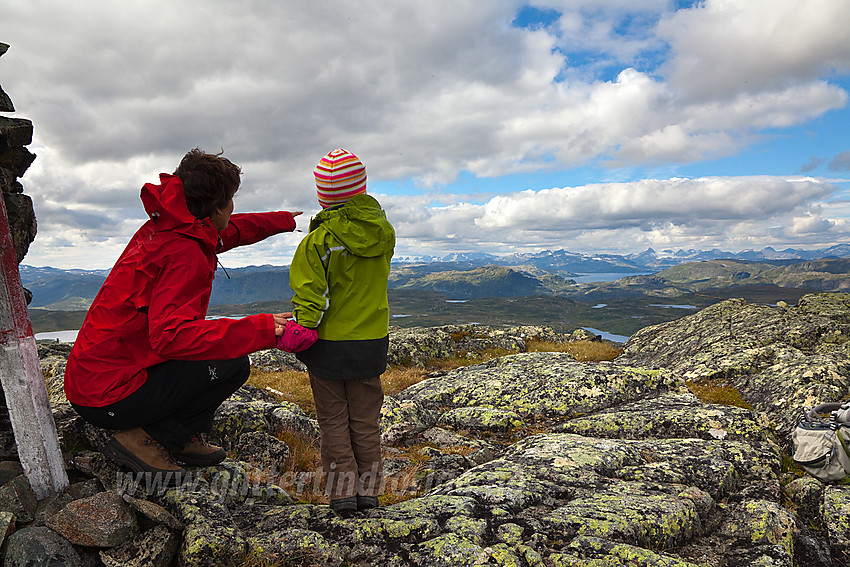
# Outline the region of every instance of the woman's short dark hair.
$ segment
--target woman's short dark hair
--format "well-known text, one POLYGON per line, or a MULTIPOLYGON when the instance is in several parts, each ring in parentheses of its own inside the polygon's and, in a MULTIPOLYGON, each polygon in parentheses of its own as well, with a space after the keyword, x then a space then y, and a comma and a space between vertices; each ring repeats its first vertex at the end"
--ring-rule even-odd
POLYGON ((207 154, 198 148, 194 148, 183 157, 174 174, 181 179, 188 208, 192 215, 199 219, 203 219, 209 217, 218 210, 223 209, 238 189, 240 182, 241 168, 219 154, 207 154))

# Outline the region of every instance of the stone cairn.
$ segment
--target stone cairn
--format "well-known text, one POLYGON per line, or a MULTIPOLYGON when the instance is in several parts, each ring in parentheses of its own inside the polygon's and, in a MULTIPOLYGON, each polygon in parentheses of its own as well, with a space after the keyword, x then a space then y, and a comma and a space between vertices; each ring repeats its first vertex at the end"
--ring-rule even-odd
MULTIPOLYGON (((22 177, 36 157, 25 147, 32 142, 33 127, 32 122, 27 119, 8 116, 4 113, 12 113, 16 110, 10 98, 0 84, 0 114, 0 142, 0 187, 8 214, 10 227, 18 262, 22 261, 36 235, 37 225, 32 200, 29 196, 23 193, 23 185, 17 180, 22 177)), ((0 43, 0 58, 4 55, 9 48, 7 44, 0 43)))

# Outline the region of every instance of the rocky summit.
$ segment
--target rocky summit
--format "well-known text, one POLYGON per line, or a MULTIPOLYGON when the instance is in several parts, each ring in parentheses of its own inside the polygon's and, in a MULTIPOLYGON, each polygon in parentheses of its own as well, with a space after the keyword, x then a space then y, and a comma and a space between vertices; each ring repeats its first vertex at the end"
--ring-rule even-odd
MULTIPOLYGON (((315 472, 282 472, 296 450, 281 439, 318 440, 318 429, 311 415, 267 389, 245 386, 218 409, 213 439, 227 448, 229 458, 218 466, 195 470, 181 489, 166 489, 118 470, 97 451, 110 433, 84 425, 62 397, 60 385, 67 345, 40 345, 42 363, 73 482, 67 492, 36 502, 7 442, 0 468, 0 520, 5 531, 4 565, 194 565, 453 566, 457 565, 645 567, 826 566, 850 564, 850 489, 809 478, 789 460, 787 434, 804 406, 850 398, 850 295, 816 294, 803 297, 797 305, 753 305, 740 300, 725 301, 681 319, 642 330, 629 339, 619 357, 612 362, 581 362, 564 352, 527 352, 530 337, 559 342, 590 338, 585 331, 567 336, 542 327, 494 328, 473 325, 391 331, 391 359, 398 364, 426 366, 429 359, 498 347, 512 354, 449 371, 430 372, 425 379, 385 399, 382 418, 386 483, 381 507, 344 519, 305 495, 319 484, 315 472), (737 406, 703 402, 694 393, 713 389, 737 393, 737 406)), ((265 370, 300 369, 295 358, 275 350, 253 354, 252 365, 265 370)))

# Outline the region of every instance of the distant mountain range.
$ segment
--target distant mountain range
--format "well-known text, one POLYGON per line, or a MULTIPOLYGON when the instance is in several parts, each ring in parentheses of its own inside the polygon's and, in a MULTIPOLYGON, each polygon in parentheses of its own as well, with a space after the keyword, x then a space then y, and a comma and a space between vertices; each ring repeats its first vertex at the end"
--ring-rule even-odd
POLYGON ((577 273, 630 272, 658 271, 685 263, 721 259, 743 260, 760 262, 850 258, 850 244, 842 244, 823 249, 813 250, 787 249, 778 251, 769 246, 759 251, 747 250, 735 253, 717 249, 705 250, 664 250, 659 253, 650 248, 643 252, 625 255, 609 254, 587 254, 558 250, 500 256, 483 253, 455 253, 441 257, 425 256, 396 257, 393 262, 404 263, 441 263, 475 265, 533 266, 546 271, 571 271, 577 273))
MULTIPOLYGON (((850 287, 849 272, 850 245, 840 245, 818 251, 789 249, 778 251, 769 247, 759 251, 730 252, 686 250, 656 252, 650 249, 638 254, 621 255, 609 254, 589 255, 562 250, 504 256, 484 254, 454 254, 440 258, 428 257, 403 257, 394 259, 390 282, 391 289, 418 289, 432 291, 450 298, 514 297, 555 293, 578 299, 590 300, 599 297, 669 294, 674 290, 689 293, 712 287, 758 284, 832 291, 847 291, 850 287), (607 283, 581 284, 572 279, 581 274, 612 274, 632 277, 607 283)), ((61 269, 20 265, 22 283, 34 294, 30 307, 63 311, 86 310, 108 274, 108 270, 61 269)), ((214 281, 211 305, 231 305, 267 301, 288 301, 292 295, 288 285, 288 266, 264 265, 227 269, 227 276, 220 268, 214 281)))

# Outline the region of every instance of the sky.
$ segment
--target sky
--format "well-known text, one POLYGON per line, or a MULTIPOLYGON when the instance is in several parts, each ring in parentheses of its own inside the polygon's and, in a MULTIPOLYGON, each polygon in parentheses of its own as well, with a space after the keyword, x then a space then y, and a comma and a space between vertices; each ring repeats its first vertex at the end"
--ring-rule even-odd
MULTIPOLYGON (((562 249, 590 254, 693 249, 823 248, 848 241, 850 234, 850 39, 850 3, 845 0, 596 0, 590 1, 428 0, 294 2, 279 0, 126 0, 122 2, 6 0, 0 25, 0 41, 11 46, 0 60, 0 84, 16 105, 14 116, 33 120, 35 161, 21 180, 37 211, 38 235, 23 263, 30 265, 94 269, 109 268, 146 217, 139 199, 140 186, 174 170, 189 148, 220 152, 243 168, 242 183, 235 199, 236 211, 303 210, 297 225, 303 231, 318 210, 312 171, 323 154, 340 146, 357 154, 367 167, 369 192, 377 197, 397 231, 396 257, 439 256, 456 252, 512 253, 562 249)), ((287 265, 303 233, 296 231, 221 255, 224 266, 287 265)))

